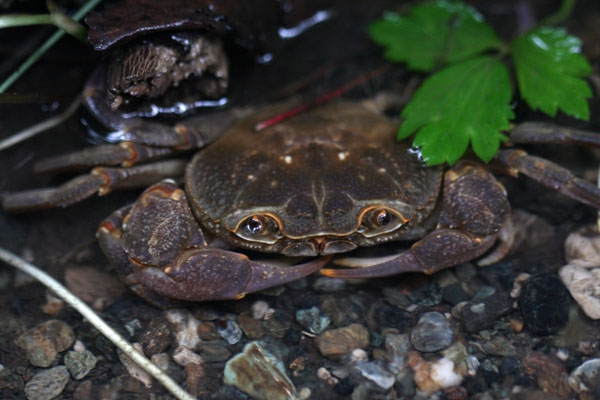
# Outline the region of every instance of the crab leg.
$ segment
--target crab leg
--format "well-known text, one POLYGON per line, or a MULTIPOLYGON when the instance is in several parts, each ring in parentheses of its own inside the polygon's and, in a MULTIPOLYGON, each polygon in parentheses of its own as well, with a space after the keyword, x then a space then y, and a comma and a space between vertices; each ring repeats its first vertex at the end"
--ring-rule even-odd
POLYGON ((536 122, 529 122, 516 125, 510 132, 510 138, 513 143, 543 143, 547 144, 556 143, 563 143, 595 146, 600 148, 600 134, 593 132, 560 126, 555 124, 536 122))
POLYGON ((593 184, 577 177, 568 170, 548 160, 530 155, 523 150, 502 150, 495 156, 495 160, 500 163, 503 167, 508 169, 509 173, 516 176, 518 173, 522 173, 545 186, 552 188, 577 201, 600 210, 600 188, 593 184))
POLYGON ((457 265, 480 256, 490 248, 496 240, 499 232, 509 215, 509 206, 504 189, 487 171, 480 167, 462 163, 448 171, 444 177, 444 184, 442 209, 437 228, 394 259, 378 264, 358 269, 324 269, 320 272, 326 276, 344 278, 364 278, 379 277, 410 272, 418 272, 433 273, 441 269, 457 265))
POLYGON ((119 210, 101 224, 98 235, 101 246, 108 257, 135 292, 153 303, 163 307, 169 304, 168 298, 190 301, 237 299, 249 293, 291 282, 313 273, 325 265, 329 258, 323 257, 303 264, 283 268, 271 266, 250 260, 244 255, 229 251, 207 247, 200 229, 189 208, 185 194, 172 183, 163 181, 152 186, 143 193, 133 207, 119 210))
POLYGON ((2 197, 2 208, 8 212, 22 212, 55 207, 66 207, 81 201, 95 194, 104 195, 116 189, 144 187, 165 178, 177 177, 182 175, 186 164, 185 160, 169 160, 128 168, 109 168, 99 167, 94 169, 90 174, 80 175, 57 187, 11 193, 2 197))

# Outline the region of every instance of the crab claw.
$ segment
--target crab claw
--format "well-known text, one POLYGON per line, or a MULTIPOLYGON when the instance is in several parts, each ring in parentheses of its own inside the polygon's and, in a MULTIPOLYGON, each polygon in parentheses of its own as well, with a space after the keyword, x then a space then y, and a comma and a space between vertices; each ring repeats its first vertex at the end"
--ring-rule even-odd
POLYGON ((306 263, 288 267, 275 267, 252 261, 245 255, 225 250, 204 248, 187 250, 177 258, 173 264, 163 269, 155 267, 143 267, 136 270, 135 274, 139 282, 166 297, 189 301, 199 301, 237 299, 244 297, 248 293, 255 292, 294 281, 311 274, 321 268, 329 261, 330 257, 321 257, 306 263))

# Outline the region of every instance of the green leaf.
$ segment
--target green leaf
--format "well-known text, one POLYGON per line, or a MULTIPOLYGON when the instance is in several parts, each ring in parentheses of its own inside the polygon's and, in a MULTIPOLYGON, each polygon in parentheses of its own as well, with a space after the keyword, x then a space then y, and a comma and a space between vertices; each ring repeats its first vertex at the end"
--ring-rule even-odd
POLYGON ((473 56, 486 50, 500 48, 503 44, 489 25, 483 21, 483 17, 472 8, 462 3, 441 0, 431 3, 425 3, 413 7, 407 15, 403 16, 393 13, 386 13, 383 18, 370 25, 369 32, 373 40, 386 48, 385 57, 392 61, 406 63, 410 69, 428 71, 439 65, 457 62, 473 56))
POLYGON ((589 120, 589 107, 586 99, 592 97, 591 88, 583 78, 591 73, 591 68, 585 57, 581 55, 581 42, 578 38, 568 35, 564 29, 543 27, 530 32, 516 39, 512 44, 512 54, 516 70, 518 84, 521 95, 532 109, 538 109, 551 116, 555 116, 558 108, 568 115, 585 120, 589 120))
POLYGON ((421 148, 422 157, 429 166, 446 162, 452 164, 458 160, 466 150, 470 141, 477 156, 486 162, 490 160, 497 151, 501 142, 507 139, 499 131, 509 129, 509 121, 514 115, 509 105, 511 98, 511 85, 507 67, 498 59, 491 56, 483 56, 452 65, 430 76, 415 93, 412 100, 404 109, 402 113, 404 120, 399 129, 398 138, 403 139, 418 131, 413 143, 421 148))

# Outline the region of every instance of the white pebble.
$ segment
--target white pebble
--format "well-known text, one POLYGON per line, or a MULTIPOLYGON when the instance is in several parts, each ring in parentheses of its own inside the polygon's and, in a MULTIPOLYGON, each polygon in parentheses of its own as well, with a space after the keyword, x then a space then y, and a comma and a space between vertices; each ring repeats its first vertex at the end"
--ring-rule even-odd
POLYGON ((454 362, 444 357, 443 357, 432 365, 431 372, 431 376, 432 380, 436 382, 441 388, 446 388, 455 386, 459 385, 462 381, 463 377, 461 375, 454 373, 454 362))
POLYGON ((202 364, 202 360, 201 356, 184 346, 180 346, 175 349, 172 357, 176 363, 184 367, 191 363, 195 363, 200 365, 202 364))

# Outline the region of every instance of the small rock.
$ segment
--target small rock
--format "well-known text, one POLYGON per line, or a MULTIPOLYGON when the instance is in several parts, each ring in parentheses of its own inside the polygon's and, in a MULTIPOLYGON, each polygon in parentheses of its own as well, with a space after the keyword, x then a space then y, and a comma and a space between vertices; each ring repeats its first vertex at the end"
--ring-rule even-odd
POLYGON ((329 295, 325 295, 322 297, 321 310, 332 319, 332 325, 337 327, 347 325, 362 319, 363 315, 365 314, 365 310, 360 306, 354 302, 350 301, 347 297, 343 296, 329 295))
POLYGON ((569 385, 576 393, 587 392, 596 394, 600 387, 600 358, 594 358, 586 361, 570 373, 568 380, 569 385))
POLYGON ((395 376, 389 372, 382 366, 380 362, 376 361, 372 362, 366 361, 360 361, 356 364, 355 368, 360 371, 361 375, 378 386, 384 390, 388 390, 394 385, 395 381, 395 376))
POLYGON ((160 354, 156 354, 152 355, 151 360, 158 368, 165 372, 167 372, 170 366, 170 358, 168 354, 166 353, 158 353, 160 354))
POLYGON ((71 327, 65 323, 59 320, 49 320, 38 325, 22 334, 16 339, 15 343, 26 352, 29 362, 34 365, 40 367, 48 367, 52 365, 58 353, 66 350, 73 344, 75 337, 74 333, 71 327))
POLYGON ((224 339, 229 345, 233 345, 237 343, 241 340, 243 333, 236 321, 227 319, 228 320, 221 320, 217 321, 217 331, 223 340, 224 339))
POLYGON ((46 303, 42 306, 42 310, 45 314, 52 315, 56 315, 64 309, 65 302, 60 298, 54 295, 51 291, 47 290, 45 295, 46 303))
POLYGON ((212 341, 219 340, 220 338, 219 334, 217 331, 216 324, 210 321, 208 322, 204 321, 200 322, 197 328, 198 335, 201 340, 212 341))
POLYGON ((477 332, 492 326, 498 317, 508 312, 512 309, 512 302, 509 296, 504 293, 496 293, 496 294, 474 301, 460 303, 452 308, 452 315, 460 320, 465 330, 470 333, 477 332))
POLYGON ((422 352, 433 352, 441 350, 449 346, 453 341, 453 334, 448 321, 443 314, 434 311, 422 314, 417 324, 411 333, 411 343, 416 349, 422 352))
POLYGON ((176 342, 178 346, 184 346, 190 349, 194 349, 200 340, 198 333, 199 320, 194 317, 190 312, 176 309, 173 309, 165 312, 166 319, 171 323, 174 330, 176 342))
POLYGON ((243 352, 235 356, 227 362, 224 372, 224 380, 225 384, 232 385, 238 388, 253 397, 259 399, 280 400, 294 398, 296 391, 295 387, 286 374, 284 365, 280 359, 265 349, 260 343, 255 341, 247 344, 244 348, 243 352))
POLYGON ((171 345, 171 330, 168 321, 160 317, 151 320, 141 338, 140 342, 142 345, 144 352, 147 356, 151 356, 155 354, 162 353, 171 345))
POLYGON ((565 258, 568 263, 592 268, 600 266, 600 235, 597 227, 594 223, 593 225, 585 226, 570 234, 565 241, 565 258))
POLYGON ((260 338, 265 334, 260 321, 251 317, 243 314, 237 317, 237 321, 242 330, 248 339, 254 340, 260 338))
POLYGON ((275 310, 269 306, 269 304, 265 301, 259 300, 252 304, 251 308, 252 318, 259 320, 267 320, 271 318, 275 310))
POLYGON ((450 360, 444 357, 435 361, 425 361, 417 352, 413 351, 408 353, 408 365, 412 368, 414 375, 414 379, 419 389, 429 395, 441 389, 459 385, 464 377, 454 372, 454 363, 450 360))
POLYGON ((227 360, 231 357, 231 353, 227 347, 217 342, 215 343, 210 343, 204 342, 197 345, 197 350, 200 354, 201 357, 204 362, 218 362, 227 360))
POLYGON ((69 372, 65 366, 57 366, 52 368, 43 370, 35 374, 24 387, 25 394, 28 400, 49 400, 59 395, 63 391, 69 380, 69 372))
POLYGON ((65 271, 65 285, 75 294, 87 303, 97 310, 102 310, 108 305, 112 303, 125 292, 125 287, 122 282, 117 279, 114 274, 103 272, 91 267, 75 267, 69 268, 65 271))
POLYGON ((180 365, 185 367, 190 363, 202 364, 202 360, 201 356, 184 346, 180 346, 176 348, 172 356, 175 362, 180 365))
POLYGON ((386 335, 385 342, 386 355, 385 356, 388 362, 388 369, 395 374, 402 372, 405 368, 407 355, 410 348, 410 340, 408 334, 394 334, 390 335, 386 335))
POLYGON ((527 374, 533 376, 536 380, 540 388, 545 392, 552 393, 564 399, 568 398, 571 392, 567 380, 567 376, 565 368, 558 360, 541 352, 533 351, 526 356, 522 361, 523 371, 527 374))
MULTIPOLYGON (((118 350, 118 355, 121 362, 127 370, 130 376, 135 379, 142 383, 147 388, 152 388, 152 377, 145 371, 140 367, 130 358, 126 355, 120 350, 118 350)), ((140 343, 132 343, 133 347, 140 352, 143 352, 142 347, 140 343)))
POLYGON ((326 314, 322 314, 320 310, 314 305, 311 309, 303 309, 297 310, 296 315, 296 319, 299 324, 310 332, 317 335, 322 333, 329 326, 331 322, 330 318, 326 314))
POLYGON ((194 398, 198 398, 202 391, 202 379, 205 375, 204 367, 200 364, 193 363, 189 363, 185 368, 186 382, 187 388, 190 393, 194 398))
POLYGON ((507 337, 499 335, 489 340, 483 341, 482 345, 482 349, 488 354, 497 356, 508 357, 515 357, 518 355, 517 350, 513 344, 509 341, 507 337))
POLYGON ((323 333, 317 337, 316 342, 320 351, 324 356, 333 357, 341 356, 357 348, 366 348, 369 344, 369 332, 365 327, 359 324, 353 324, 345 327, 330 330, 323 333))
POLYGON ((88 350, 85 350, 81 352, 75 351, 71 351, 67 352, 64 358, 64 362, 72 377, 77 380, 81 379, 87 375, 95 366, 97 361, 96 357, 88 350))
POLYGON ((324 277, 320 277, 314 281, 313 285, 313 289, 318 292, 331 293, 342 291, 346 288, 346 280, 337 278, 324 277))
POLYGON ((293 321, 293 315, 289 313, 280 310, 276 310, 273 314, 271 318, 263 321, 263 328, 271 335, 276 338, 280 339, 284 337, 288 332, 292 325, 293 321))
POLYGON ((324 367, 320 367, 317 371, 317 377, 331 386, 338 385, 339 381, 336 377, 332 376, 330 372, 324 367))
POLYGON ((544 335, 549 335, 557 332, 568 322, 569 306, 569 294, 557 277, 545 274, 532 277, 523 284, 519 303, 525 326, 535 334, 544 335))
POLYGON ((573 264, 568 264, 560 268, 559 273, 560 278, 571 294, 580 306, 587 316, 595 320, 600 319, 600 268, 589 269, 585 267, 573 264))

